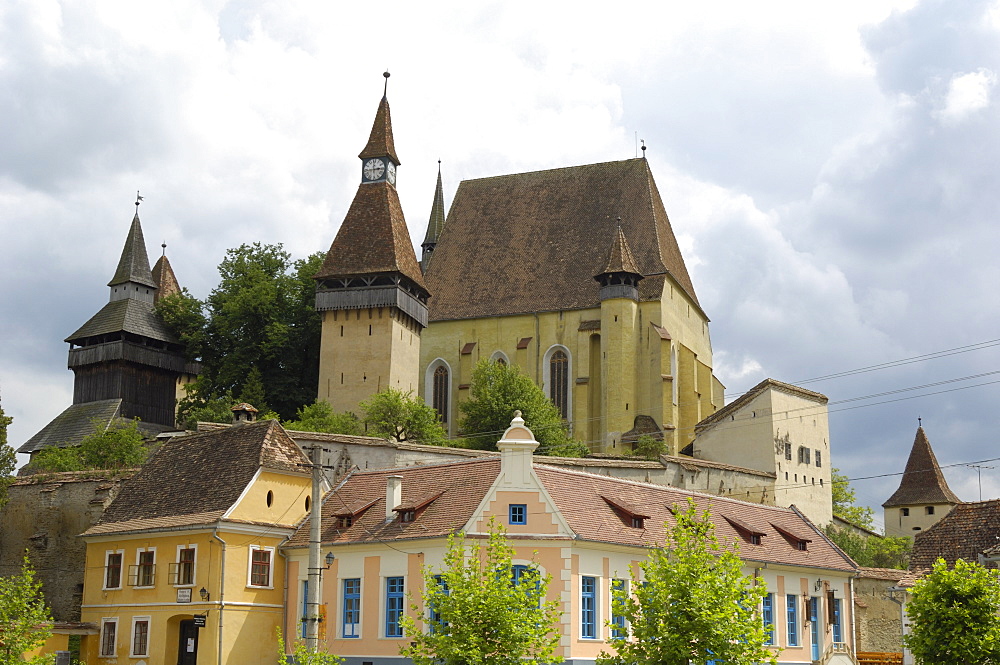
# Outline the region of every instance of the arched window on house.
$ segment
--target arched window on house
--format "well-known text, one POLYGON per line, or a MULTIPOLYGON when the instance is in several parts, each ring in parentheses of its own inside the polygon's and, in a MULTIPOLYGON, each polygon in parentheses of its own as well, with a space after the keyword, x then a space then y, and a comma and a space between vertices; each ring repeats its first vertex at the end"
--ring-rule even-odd
POLYGON ((549 374, 550 398, 557 408, 564 419, 569 418, 569 359, 566 353, 561 349, 557 349, 549 356, 549 374))
POLYGON ((447 367, 443 365, 439 365, 434 371, 433 376, 432 399, 432 406, 438 413, 443 423, 448 423, 449 375, 447 367))

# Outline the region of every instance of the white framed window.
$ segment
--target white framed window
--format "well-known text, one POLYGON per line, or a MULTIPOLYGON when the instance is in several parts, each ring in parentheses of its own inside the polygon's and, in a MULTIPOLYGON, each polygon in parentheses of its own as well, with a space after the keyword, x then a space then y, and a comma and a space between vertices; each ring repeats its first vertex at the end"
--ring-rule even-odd
POLYGON ((251 587, 266 588, 273 588, 273 569, 274 547, 254 545, 249 545, 249 560, 247 586, 251 587))
POLYGON ((123 560, 124 550, 106 550, 104 581, 103 590, 122 589, 123 560))
POLYGON ((103 658, 110 658, 116 656, 117 630, 118 618, 102 618, 101 623, 100 644, 99 655, 103 658))
POLYGON ((130 654, 131 658, 144 657, 149 657, 149 640, 150 616, 133 617, 132 624, 130 654))
POLYGON ((425 376, 425 403, 436 410, 443 424, 447 427, 450 420, 452 385, 453 373, 448 363, 443 358, 437 358, 428 365, 425 376))
POLYGON ((175 562, 170 564, 169 579, 169 583, 178 586, 194 586, 196 578, 197 544, 177 545, 175 562))
POLYGON ((156 560, 156 547, 149 547, 147 548, 138 548, 136 556, 136 562, 130 571, 129 576, 129 582, 131 586, 139 588, 150 588, 155 586, 156 560))
POLYGON ((572 420, 572 359, 569 349, 561 345, 553 345, 546 351, 543 361, 543 390, 560 412, 564 420, 572 420))

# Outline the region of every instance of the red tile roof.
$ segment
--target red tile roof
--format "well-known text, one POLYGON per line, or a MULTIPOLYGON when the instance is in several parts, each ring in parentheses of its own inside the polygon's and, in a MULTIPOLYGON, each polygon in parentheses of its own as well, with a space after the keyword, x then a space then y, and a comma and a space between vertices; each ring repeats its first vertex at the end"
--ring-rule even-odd
POLYGON ((397 164, 401 164, 395 152, 389 105, 386 97, 382 96, 379 105, 368 142, 359 155, 362 160, 374 157, 389 156, 397 164))
POLYGON ((1000 500, 996 499, 990 501, 963 503, 956 505, 948 514, 928 530, 916 534, 910 560, 910 569, 930 568, 940 556, 952 567, 959 557, 967 561, 976 561, 980 553, 984 553, 1000 543, 1000 500))

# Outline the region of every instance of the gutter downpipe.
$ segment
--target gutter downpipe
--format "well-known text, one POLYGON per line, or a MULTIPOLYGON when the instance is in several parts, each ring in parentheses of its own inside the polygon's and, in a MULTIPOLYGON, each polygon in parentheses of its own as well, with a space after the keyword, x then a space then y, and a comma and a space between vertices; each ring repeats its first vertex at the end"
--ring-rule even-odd
POLYGON ((212 536, 221 543, 222 550, 221 554, 220 577, 219 598, 218 642, 217 651, 217 659, 218 665, 222 665, 223 661, 223 616, 225 605, 224 598, 226 562, 227 544, 218 534, 218 523, 213 532, 212 536))

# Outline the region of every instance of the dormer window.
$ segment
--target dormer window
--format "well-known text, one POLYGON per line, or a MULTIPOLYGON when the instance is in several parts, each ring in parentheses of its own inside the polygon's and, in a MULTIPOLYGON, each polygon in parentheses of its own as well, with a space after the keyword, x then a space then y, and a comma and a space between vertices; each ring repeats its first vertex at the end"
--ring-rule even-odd
POLYGON ((424 497, 416 501, 403 504, 394 508, 394 510, 399 517, 399 522, 404 523, 411 523, 438 498, 445 492, 441 491, 424 497))
POLYGON ((337 518, 337 527, 342 529, 351 527, 353 524, 353 515, 345 515, 337 518))
POLYGON ((763 536, 768 535, 761 529, 742 519, 730 516, 723 515, 724 519, 729 523, 746 542, 752 545, 761 545, 763 536))
POLYGON ((651 517, 645 511, 634 505, 620 499, 607 497, 602 495, 601 497, 614 511, 625 524, 633 528, 644 529, 644 521, 651 517))
POLYGON ((400 521, 404 523, 409 523, 415 521, 416 511, 414 510, 399 511, 400 521))
POLYGON ((344 509, 334 513, 333 516, 336 520, 337 529, 346 529, 351 527, 364 513, 369 508, 376 503, 379 499, 373 499, 356 503, 344 509))
POLYGON ((797 550, 802 551, 808 551, 808 545, 811 541, 811 539, 801 534, 795 532, 785 527, 772 523, 772 525, 786 540, 790 544, 797 550))

